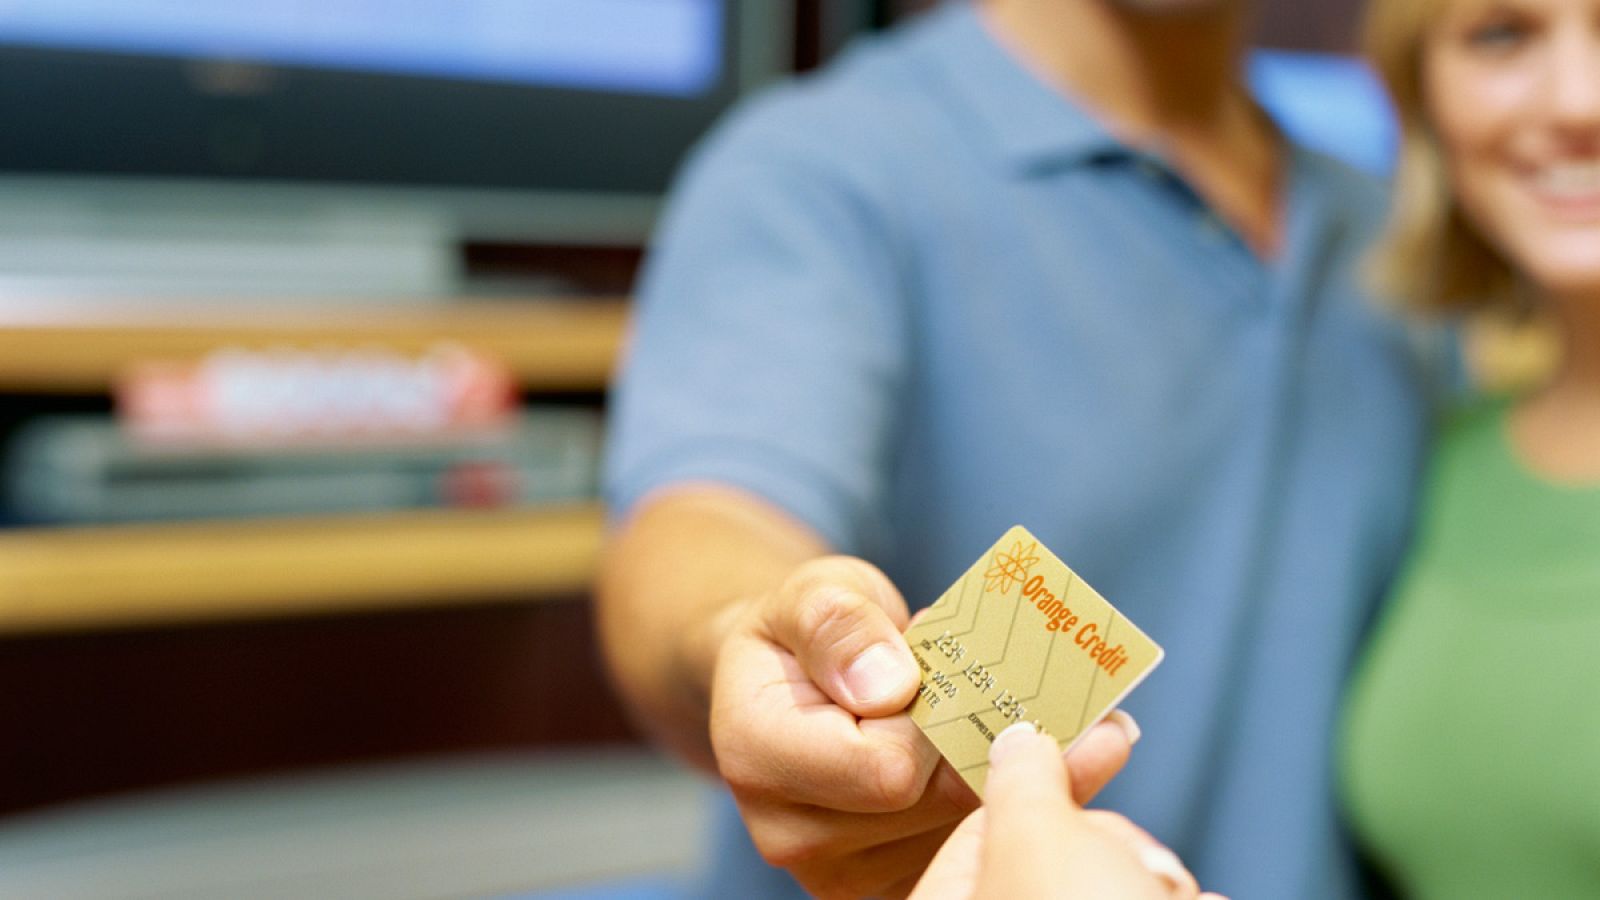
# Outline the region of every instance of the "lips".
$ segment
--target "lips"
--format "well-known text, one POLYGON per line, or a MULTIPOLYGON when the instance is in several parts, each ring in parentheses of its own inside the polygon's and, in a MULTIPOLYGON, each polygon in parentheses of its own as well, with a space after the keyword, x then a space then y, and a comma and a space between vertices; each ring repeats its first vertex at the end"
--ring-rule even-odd
POLYGON ((1529 183, 1536 198, 1549 212, 1564 220, 1580 219, 1586 222, 1600 218, 1600 159, 1556 163, 1542 166, 1530 174, 1529 183))

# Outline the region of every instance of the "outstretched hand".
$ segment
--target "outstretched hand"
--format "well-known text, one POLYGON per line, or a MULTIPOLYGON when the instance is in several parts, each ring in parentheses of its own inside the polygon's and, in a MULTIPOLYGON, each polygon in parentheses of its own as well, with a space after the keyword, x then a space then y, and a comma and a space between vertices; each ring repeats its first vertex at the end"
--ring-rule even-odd
MULTIPOLYGON (((750 605, 719 649, 712 689, 711 738, 718 769, 730 788, 758 850, 768 862, 786 869, 812 894, 820 897, 905 896, 963 817, 978 806, 978 799, 904 713, 920 682, 919 670, 901 634, 908 621, 906 602, 885 575, 862 560, 832 556, 803 564, 775 591, 750 605)), ((1127 760, 1134 732, 1119 722, 1105 722, 1093 729, 1073 752, 1073 794, 1086 801, 1116 774, 1127 760)), ((1053 744, 1050 753, 1064 792, 1068 777, 1053 744)))

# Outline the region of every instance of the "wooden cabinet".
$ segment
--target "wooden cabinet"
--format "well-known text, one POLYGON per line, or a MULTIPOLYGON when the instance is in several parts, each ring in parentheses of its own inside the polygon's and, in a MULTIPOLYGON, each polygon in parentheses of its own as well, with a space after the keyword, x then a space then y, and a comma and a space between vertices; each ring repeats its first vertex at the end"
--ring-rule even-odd
MULTIPOLYGON (((0 531, 0 634, 362 611, 385 608, 569 595, 587 588, 598 553, 602 519, 597 503, 556 507, 487 511, 417 511, 404 514, 79 528, 25 528, 0 531)), ((420 309, 308 310, 302 300, 291 313, 168 310, 71 303, 25 314, 0 306, 0 390, 9 394, 106 392, 119 369, 138 359, 195 359, 220 347, 270 348, 382 347, 408 353, 446 339, 503 359, 526 392, 603 390, 622 339, 626 309, 621 301, 461 303, 420 309)))
MULTIPOLYGON (((587 598, 601 543, 603 512, 594 502, 562 506, 108 526, 0 529, 0 684, 0 716, 11 738, 0 743, 0 814, 85 797, 176 783, 417 756, 634 740, 599 662, 587 598)), ((101 408, 116 372, 135 359, 192 359, 224 346, 249 348, 379 346, 406 352, 451 339, 505 360, 528 397, 556 394, 586 402, 601 396, 622 340, 625 304, 612 301, 465 303, 426 308, 307 309, 305 302, 226 312, 74 303, 18 305, 0 297, 0 393, 31 410, 101 408)))

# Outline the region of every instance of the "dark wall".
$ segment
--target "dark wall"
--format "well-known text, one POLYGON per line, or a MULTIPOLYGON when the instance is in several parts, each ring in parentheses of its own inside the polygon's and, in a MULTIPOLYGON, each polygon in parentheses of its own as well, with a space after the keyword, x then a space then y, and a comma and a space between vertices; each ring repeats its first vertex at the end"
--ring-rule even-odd
POLYGON ((1285 49, 1354 52, 1357 46, 1361 13, 1365 6, 1364 0, 1258 0, 1258 41, 1261 45, 1285 49))
MULTIPOLYGON (((1256 0, 1258 23, 1258 42, 1264 46, 1291 49, 1348 52, 1354 47, 1358 20, 1365 0, 1256 0)), ((930 7, 936 0, 878 0, 889 18, 930 7)), ((807 0, 807 3, 825 3, 831 0, 807 0)))

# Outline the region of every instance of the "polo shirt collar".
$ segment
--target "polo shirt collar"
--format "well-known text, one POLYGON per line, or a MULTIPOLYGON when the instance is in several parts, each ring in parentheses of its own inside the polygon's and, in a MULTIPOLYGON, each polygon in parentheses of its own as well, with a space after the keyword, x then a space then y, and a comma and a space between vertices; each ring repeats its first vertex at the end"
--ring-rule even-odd
POLYGON ((946 83, 947 92, 964 117, 974 120, 973 137, 987 144, 997 159, 1009 167, 1025 172, 1140 154, 1114 137, 1099 121, 1032 70, 1011 51, 1001 44, 969 0, 953 0, 935 13, 932 60, 946 83))

